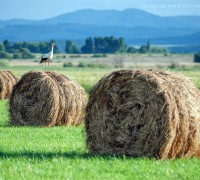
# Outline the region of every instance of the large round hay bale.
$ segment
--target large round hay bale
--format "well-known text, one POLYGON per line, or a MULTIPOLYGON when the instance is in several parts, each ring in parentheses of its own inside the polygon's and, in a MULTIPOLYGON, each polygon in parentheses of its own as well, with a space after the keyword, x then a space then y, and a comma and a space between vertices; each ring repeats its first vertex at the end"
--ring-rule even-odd
POLYGON ((123 70, 114 72, 100 80, 91 91, 87 109, 85 126, 87 135, 87 145, 91 154, 105 154, 128 155, 135 157, 154 157, 160 159, 172 159, 178 157, 183 157, 188 158, 192 156, 200 157, 200 92, 188 79, 173 73, 155 70, 123 70))
POLYGON ((18 79, 11 71, 0 71, 0 99, 5 99, 9 98, 12 91, 13 87, 16 83, 18 79))
POLYGON ((22 76, 22 77, 14 87, 10 100, 10 105, 11 123, 14 125, 47 126, 66 125, 77 125, 81 124, 84 119, 85 110, 86 102, 86 95, 84 89, 78 84, 74 81, 62 75, 49 71, 31 71, 22 76))

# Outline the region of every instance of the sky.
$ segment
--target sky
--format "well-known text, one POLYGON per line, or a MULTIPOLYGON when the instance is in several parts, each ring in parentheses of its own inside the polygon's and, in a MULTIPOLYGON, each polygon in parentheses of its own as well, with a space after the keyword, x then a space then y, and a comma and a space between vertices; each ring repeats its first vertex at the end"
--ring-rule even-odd
POLYGON ((200 0, 0 0, 0 20, 4 20, 20 18, 24 19, 39 20, 54 17, 66 13, 71 12, 82 9, 87 9, 108 10, 106 9, 123 10, 129 8, 135 8, 144 10, 161 16, 184 15, 200 15, 200 0))

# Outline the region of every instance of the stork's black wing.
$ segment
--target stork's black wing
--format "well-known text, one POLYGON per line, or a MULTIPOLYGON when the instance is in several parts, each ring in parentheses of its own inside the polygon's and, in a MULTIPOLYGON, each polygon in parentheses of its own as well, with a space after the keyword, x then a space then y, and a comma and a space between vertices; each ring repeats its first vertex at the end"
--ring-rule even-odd
POLYGON ((47 58, 42 58, 40 62, 41 63, 45 62, 49 59, 47 58))
POLYGON ((49 58, 50 54, 50 53, 43 55, 41 60, 40 63, 46 62, 49 58))

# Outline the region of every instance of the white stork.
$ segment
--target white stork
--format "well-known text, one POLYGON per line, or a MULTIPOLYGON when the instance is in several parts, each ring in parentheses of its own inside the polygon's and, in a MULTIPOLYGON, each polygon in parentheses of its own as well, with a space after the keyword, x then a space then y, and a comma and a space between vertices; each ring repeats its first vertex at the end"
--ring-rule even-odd
POLYGON ((55 45, 53 42, 51 46, 51 51, 48 53, 43 55, 41 60, 40 63, 45 63, 45 71, 46 69, 46 62, 48 62, 48 70, 49 68, 49 64, 50 62, 53 58, 53 50, 55 45))

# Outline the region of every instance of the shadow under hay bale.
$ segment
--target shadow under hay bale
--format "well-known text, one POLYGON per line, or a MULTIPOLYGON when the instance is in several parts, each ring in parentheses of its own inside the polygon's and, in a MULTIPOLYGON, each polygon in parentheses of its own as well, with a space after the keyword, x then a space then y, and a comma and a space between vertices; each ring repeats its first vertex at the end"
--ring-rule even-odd
POLYGON ((200 157, 200 92, 188 79, 176 74, 168 72, 151 70, 138 70, 134 71, 128 70, 124 70, 114 72, 100 80, 91 91, 87 109, 85 124, 87 136, 87 145, 91 154, 104 154, 129 155, 135 157, 154 157, 160 159, 171 159, 179 157, 188 158, 192 156, 200 157))
POLYGON ((9 98, 12 91, 13 87, 16 83, 18 79, 11 71, 0 71, 0 99, 7 99, 9 98))
POLYGON ((62 75, 49 71, 31 71, 22 76, 22 77, 14 87, 10 100, 10 104, 11 124, 16 125, 44 126, 71 125, 80 125, 84 119, 85 110, 86 102, 86 95, 84 89, 78 84, 74 81, 62 75))

